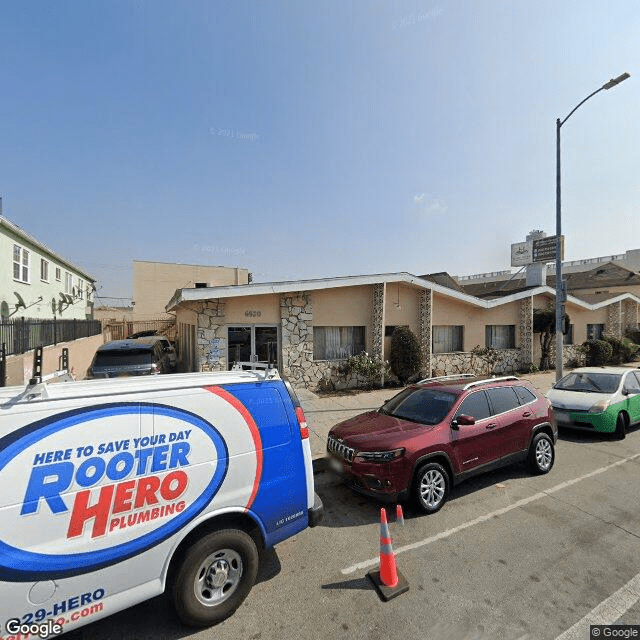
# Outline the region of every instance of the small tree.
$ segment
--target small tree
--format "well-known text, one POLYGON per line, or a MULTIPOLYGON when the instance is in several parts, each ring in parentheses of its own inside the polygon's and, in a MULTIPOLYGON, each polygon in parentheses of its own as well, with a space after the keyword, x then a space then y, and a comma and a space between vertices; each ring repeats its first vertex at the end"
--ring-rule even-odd
POLYGON ((403 385, 421 370, 422 362, 422 351, 419 343, 416 337, 408 327, 397 327, 393 332, 391 340, 390 358, 389 360, 392 372, 400 381, 403 385))

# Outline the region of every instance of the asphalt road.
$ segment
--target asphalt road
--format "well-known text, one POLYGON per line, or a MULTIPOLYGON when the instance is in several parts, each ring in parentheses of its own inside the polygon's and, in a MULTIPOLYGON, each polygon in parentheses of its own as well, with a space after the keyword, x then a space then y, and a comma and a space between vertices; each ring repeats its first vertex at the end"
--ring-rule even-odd
POLYGON ((588 640, 589 615, 594 622, 640 623, 640 430, 635 429, 622 442, 578 432, 561 432, 555 466, 547 476, 531 476, 523 464, 473 479, 455 489, 450 500, 439 513, 427 517, 406 510, 404 528, 392 520, 390 526, 399 569, 409 582, 410 591, 387 603, 381 601, 365 576, 368 570, 376 567, 379 548, 379 504, 354 494, 320 464, 315 486, 326 507, 324 523, 278 545, 267 557, 257 583, 240 609, 224 623, 200 632, 180 626, 164 598, 155 599, 72 632, 67 637, 77 640, 179 638, 239 640, 275 640, 329 638, 362 639, 406 638, 468 640, 588 640))

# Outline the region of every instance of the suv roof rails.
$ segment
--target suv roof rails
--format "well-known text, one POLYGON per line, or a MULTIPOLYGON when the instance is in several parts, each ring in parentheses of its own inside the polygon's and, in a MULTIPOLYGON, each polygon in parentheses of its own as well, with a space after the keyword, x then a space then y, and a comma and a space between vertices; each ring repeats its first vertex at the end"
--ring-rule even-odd
POLYGON ((477 377, 473 374, 469 373, 463 373, 459 374, 455 374, 426 378, 417 382, 416 384, 421 384, 446 380, 448 380, 474 378, 477 377))
POLYGON ((477 386, 483 384, 496 382, 501 381, 517 381, 520 379, 515 376, 505 376, 501 377, 497 377, 480 380, 475 381, 467 384, 463 387, 463 390, 466 390, 472 387, 477 386))

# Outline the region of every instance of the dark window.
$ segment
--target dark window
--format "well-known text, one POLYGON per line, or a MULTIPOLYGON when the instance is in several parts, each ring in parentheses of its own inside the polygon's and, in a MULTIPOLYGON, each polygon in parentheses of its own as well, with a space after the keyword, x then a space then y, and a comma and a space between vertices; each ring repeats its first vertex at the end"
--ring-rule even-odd
POLYGON ((515 325, 485 325, 485 337, 486 347, 490 347, 496 349, 515 349, 515 325))
POLYGON ((453 325, 449 326, 443 325, 434 325, 432 331, 432 353, 446 353, 459 352, 463 351, 463 326, 459 325, 453 325))
POLYGON ((640 393, 640 384, 636 378, 633 372, 629 372, 626 377, 624 384, 624 389, 628 390, 632 390, 640 393))
POLYGON ((587 340, 599 340, 602 338, 605 328, 605 324, 587 324, 587 340))
POLYGON ((94 367, 108 367, 150 364, 152 363, 152 351, 148 349, 142 350, 137 350, 134 349, 130 350, 97 352, 95 358, 94 367))
POLYGON ((574 344, 573 339, 573 331, 574 325, 570 323, 569 328, 569 329, 567 333, 563 335, 563 344, 566 345, 572 345, 574 344))
POLYGON ((380 413, 423 424, 436 424, 442 421, 453 405, 457 395, 445 392, 427 389, 408 388, 401 392, 390 400, 380 409, 380 413))
POLYGON ((474 417, 477 421, 482 420, 490 416, 491 414, 487 398, 484 391, 478 391, 465 398, 458 409, 455 417, 462 415, 466 415, 474 417))
POLYGON ((519 400, 522 405, 535 401, 536 397, 531 391, 524 387, 516 386, 514 388, 519 400))
POLYGON ((519 402, 513 387, 496 387, 487 390, 491 403, 493 415, 500 414, 511 410, 519 406, 519 402))

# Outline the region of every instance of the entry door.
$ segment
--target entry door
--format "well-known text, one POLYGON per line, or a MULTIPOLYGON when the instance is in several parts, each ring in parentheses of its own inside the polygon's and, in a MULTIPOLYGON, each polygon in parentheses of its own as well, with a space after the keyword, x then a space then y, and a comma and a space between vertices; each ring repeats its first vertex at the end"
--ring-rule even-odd
POLYGON ((275 366, 279 366, 278 333, 278 327, 274 325, 248 325, 244 326, 228 326, 228 365, 230 370, 235 362, 248 362, 271 363, 275 366))

